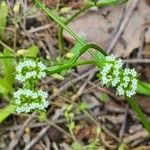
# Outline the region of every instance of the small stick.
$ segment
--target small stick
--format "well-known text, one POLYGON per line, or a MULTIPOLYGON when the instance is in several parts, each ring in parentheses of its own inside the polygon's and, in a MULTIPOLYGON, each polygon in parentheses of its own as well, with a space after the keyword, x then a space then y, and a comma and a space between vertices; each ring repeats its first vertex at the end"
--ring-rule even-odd
POLYGON ((130 18, 135 8, 139 2, 139 0, 131 0, 132 2, 131 7, 130 5, 129 9, 126 10, 126 15, 122 22, 118 31, 112 40, 110 46, 108 48, 108 53, 110 53, 110 52, 115 46, 118 40, 123 32, 123 31, 127 25, 130 18))
POLYGON ((119 135, 119 139, 122 139, 123 135, 124 135, 125 129, 127 123, 127 119, 128 111, 129 107, 127 103, 126 106, 124 116, 124 120, 121 127, 119 135))
POLYGON ((127 144, 132 142, 133 141, 143 138, 145 138, 149 137, 149 133, 144 129, 145 130, 142 130, 138 132, 137 131, 134 135, 130 135, 124 138, 123 141, 123 142, 127 144))
POLYGON ((34 139, 29 143, 27 143, 29 144, 25 146, 24 150, 30 150, 42 137, 48 130, 50 126, 49 124, 48 126, 44 127, 34 139))
POLYGON ((16 137, 16 138, 12 140, 8 147, 8 150, 14 150, 18 143, 20 139, 24 132, 24 130, 26 127, 32 120, 35 115, 35 113, 31 113, 33 114, 29 116, 29 117, 24 123, 20 130, 17 132, 16 137))
POLYGON ((129 59, 123 60, 123 62, 128 64, 129 63, 150 63, 150 59, 145 59, 147 58, 144 59, 140 58, 137 58, 133 59, 129 59))
POLYGON ((98 70, 95 68, 93 69, 92 69, 88 71, 80 76, 72 80, 67 82, 66 84, 61 87, 57 93, 55 93, 49 97, 49 101, 50 101, 55 98, 62 92, 70 87, 71 85, 76 83, 82 79, 86 77, 92 73, 94 73, 98 70))
POLYGON ((93 77, 95 73, 96 72, 92 73, 88 76, 88 77, 80 88, 75 95, 73 95, 72 99, 73 97, 73 101, 74 101, 79 97, 81 96, 84 90, 88 83, 93 77))

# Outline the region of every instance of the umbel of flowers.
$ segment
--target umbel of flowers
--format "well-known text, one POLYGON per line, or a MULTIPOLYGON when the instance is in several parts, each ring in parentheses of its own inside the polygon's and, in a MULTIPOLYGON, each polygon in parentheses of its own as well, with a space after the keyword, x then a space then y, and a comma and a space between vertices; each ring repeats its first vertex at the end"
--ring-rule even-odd
POLYGON ((46 75, 45 71, 46 67, 42 62, 38 62, 31 60, 26 60, 24 61, 19 63, 16 67, 16 79, 21 82, 24 82, 30 79, 37 80, 45 77, 46 75))
POLYGON ((16 79, 22 83, 23 87, 14 92, 14 97, 15 101, 16 109, 15 109, 17 113, 24 113, 22 112, 28 113, 33 111, 34 110, 43 110, 48 106, 48 102, 47 99, 48 95, 47 92, 46 92, 36 88, 38 87, 36 85, 38 81, 46 76, 46 71, 45 73, 46 67, 41 61, 35 61, 31 59, 24 59, 23 61, 19 62, 19 63, 16 67, 16 79), (30 85, 31 84, 33 85, 30 85))
POLYGON ((137 84, 137 72, 133 69, 124 69, 122 68, 123 64, 122 60, 119 58, 114 57, 116 56, 110 55, 106 57, 106 61, 104 62, 103 66, 100 70, 99 77, 101 81, 102 85, 106 85, 108 87, 115 87, 117 91, 117 95, 123 96, 126 97, 130 97, 136 94, 137 84))

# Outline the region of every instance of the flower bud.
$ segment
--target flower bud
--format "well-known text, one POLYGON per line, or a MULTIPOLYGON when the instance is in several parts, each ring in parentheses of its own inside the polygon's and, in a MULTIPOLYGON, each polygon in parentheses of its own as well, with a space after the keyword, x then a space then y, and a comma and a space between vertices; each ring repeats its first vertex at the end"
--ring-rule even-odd
POLYGON ((20 2, 17 2, 13 8, 13 12, 16 14, 19 13, 20 9, 20 2))

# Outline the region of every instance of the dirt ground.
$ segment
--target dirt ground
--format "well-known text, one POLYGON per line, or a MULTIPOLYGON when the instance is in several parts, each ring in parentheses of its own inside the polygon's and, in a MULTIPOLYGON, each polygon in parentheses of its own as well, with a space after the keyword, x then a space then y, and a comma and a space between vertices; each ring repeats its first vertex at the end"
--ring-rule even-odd
MULTIPOLYGON (((87 66, 74 68, 63 76, 63 81, 49 76, 42 80, 39 86, 49 92, 49 97, 50 105, 47 109, 47 117, 49 121, 45 122, 38 120, 35 114, 29 115, 20 115, 14 114, 8 117, 4 122, 0 124, 0 149, 6 150, 8 146, 13 145, 16 141, 16 145, 14 149, 19 150, 67 150, 71 149, 72 139, 66 134, 69 133, 63 113, 65 104, 66 104, 70 101, 75 104, 82 102, 88 103, 90 109, 88 111, 96 120, 99 124, 102 130, 100 137, 101 149, 115 150, 119 149, 119 145, 124 143, 127 147, 119 150, 129 149, 130 150, 138 149, 143 150, 150 150, 150 139, 149 134, 145 130, 136 115, 126 102, 126 101, 116 95, 113 89, 102 87, 99 80, 95 77, 98 73, 94 66, 89 65, 87 66)), ((74 20, 69 23, 69 27, 79 35, 85 38, 89 42, 95 43, 107 50, 108 53, 112 53, 119 57, 123 58, 126 66, 134 67, 139 74, 139 78, 143 81, 150 82, 150 24, 150 0, 129 0, 127 3, 116 6, 110 6, 97 8, 93 8, 83 13, 74 20)), ((6 31, 5 32, 5 43, 16 51, 26 48, 35 43, 40 48, 40 52, 39 56, 45 58, 51 58, 51 65, 60 58, 60 52, 58 40, 58 30, 59 26, 44 14, 40 9, 36 8, 31 0, 19 0, 21 7, 19 14, 21 18, 18 22, 17 28, 15 28, 12 22, 15 17, 12 9, 16 2, 15 0, 5 0, 9 6, 9 13, 6 31), (16 30, 15 39, 14 36, 14 30, 16 30)), ((74 132, 77 139, 84 145, 90 143, 96 134, 96 123, 92 121, 89 117, 84 114, 77 114, 75 117, 76 126, 74 132)), ((63 13, 59 10, 59 14, 63 17, 69 17, 83 7, 84 3, 82 0, 42 0, 50 8, 60 10, 65 7, 69 7, 69 11, 63 13)), ((140 106, 149 119, 150 115, 150 97, 141 95, 137 95, 135 98, 140 106)), ((69 52, 75 41, 68 33, 64 32, 64 37, 65 53, 69 52)), ((5 104, 3 98, 1 98, 0 103, 1 109, 5 104)), ((87 59, 91 56, 87 53, 82 56, 83 59, 87 59)))

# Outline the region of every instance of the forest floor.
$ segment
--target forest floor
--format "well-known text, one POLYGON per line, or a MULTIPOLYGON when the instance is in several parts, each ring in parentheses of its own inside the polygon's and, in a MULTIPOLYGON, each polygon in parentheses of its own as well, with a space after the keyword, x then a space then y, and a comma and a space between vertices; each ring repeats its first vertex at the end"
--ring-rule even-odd
MULTIPOLYGON (((100 149, 117 150, 122 143, 122 150, 127 149, 132 150, 136 149, 145 150, 150 150, 150 139, 149 135, 142 125, 133 111, 127 103, 120 97, 116 96, 113 89, 102 87, 98 78, 96 78, 97 70, 93 65, 89 65, 82 67, 76 67, 69 71, 69 73, 62 75, 58 78, 49 76, 42 80, 39 86, 49 92, 49 97, 50 105, 47 110, 47 117, 49 121, 43 122, 33 115, 19 115, 15 114, 8 117, 4 122, 0 124, 0 149, 5 150, 7 146, 16 144, 14 149, 19 150, 51 150, 71 150, 72 140, 68 135, 69 131, 63 113, 65 105, 71 102, 75 105, 85 101, 88 105, 90 114, 99 124, 102 130, 100 134, 100 149), (123 149, 123 142, 125 146, 123 149)), ((69 27, 79 35, 85 38, 89 42, 95 43, 101 46, 109 52, 114 54, 119 57, 123 58, 126 65, 132 68, 134 67, 139 74, 139 78, 143 81, 150 82, 150 24, 150 4, 149 0, 130 0, 126 3, 121 5, 96 8, 93 8, 83 13, 74 20, 69 23, 69 27)), ((40 9, 36 8, 31 0, 19 0, 21 7, 19 14, 20 18, 15 28, 12 21, 15 16, 12 10, 17 1, 11 0, 6 0, 9 7, 9 13, 7 25, 5 33, 5 40, 3 42, 16 51, 27 48, 33 44, 37 45, 40 49, 40 53, 39 56, 51 60, 51 65, 57 60, 61 60, 60 56, 65 57, 75 42, 73 38, 68 33, 64 32, 64 50, 60 50, 58 39, 58 34, 59 26, 49 18, 40 9)), ((74 134, 76 138, 81 144, 86 145, 90 143, 95 138, 97 125, 90 117, 83 113, 75 115, 75 125, 74 134)), ((82 0, 46 0, 45 4, 50 8, 56 9, 62 17, 66 17, 70 16, 82 8, 84 4, 82 0)), ((150 97, 141 95, 134 97, 147 116, 150 117, 150 97)), ((89 54, 87 53, 82 56, 83 59, 89 59, 89 54)), ((0 107, 2 108, 5 104, 5 103, 1 97, 0 107)))

